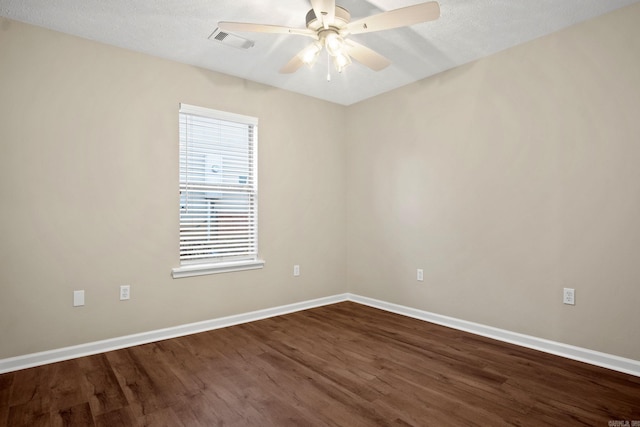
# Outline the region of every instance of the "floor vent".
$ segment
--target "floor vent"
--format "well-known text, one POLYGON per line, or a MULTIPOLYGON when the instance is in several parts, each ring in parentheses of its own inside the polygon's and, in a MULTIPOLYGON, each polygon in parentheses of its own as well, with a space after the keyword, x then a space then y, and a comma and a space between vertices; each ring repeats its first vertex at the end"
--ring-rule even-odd
POLYGON ((222 31, 218 28, 207 38, 229 46, 241 49, 248 49, 254 46, 254 41, 232 34, 222 31))

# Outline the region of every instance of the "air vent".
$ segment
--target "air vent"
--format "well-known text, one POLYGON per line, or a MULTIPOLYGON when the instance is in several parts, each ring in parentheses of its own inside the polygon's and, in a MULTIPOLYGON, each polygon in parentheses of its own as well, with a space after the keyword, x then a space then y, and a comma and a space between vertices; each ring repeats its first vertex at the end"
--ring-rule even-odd
POLYGON ((248 49, 254 46, 254 41, 232 34, 222 31, 218 27, 216 29, 208 38, 208 39, 233 47, 240 49, 248 49))
POLYGON ((221 31, 213 38, 216 40, 220 41, 224 41, 224 39, 230 34, 221 31))

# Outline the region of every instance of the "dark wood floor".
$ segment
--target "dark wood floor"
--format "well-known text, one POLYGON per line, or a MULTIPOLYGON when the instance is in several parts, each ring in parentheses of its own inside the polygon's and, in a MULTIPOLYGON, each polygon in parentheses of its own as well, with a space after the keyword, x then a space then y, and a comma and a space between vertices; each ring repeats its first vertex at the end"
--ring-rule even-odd
POLYGON ((351 426, 392 425, 465 425, 495 426, 500 425, 575 425, 608 426, 609 421, 640 421, 640 378, 603 369, 419 321, 353 303, 346 302, 261 321, 0 375, 0 426, 98 425, 103 426, 157 425, 178 426, 281 426, 328 425, 351 426))

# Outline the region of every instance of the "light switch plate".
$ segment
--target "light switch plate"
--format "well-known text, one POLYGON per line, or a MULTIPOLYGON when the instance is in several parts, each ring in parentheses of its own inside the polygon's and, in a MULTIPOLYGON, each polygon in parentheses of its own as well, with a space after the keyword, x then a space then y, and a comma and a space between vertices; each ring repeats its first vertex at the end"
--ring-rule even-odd
POLYGON ((76 307, 80 306, 84 306, 85 302, 85 299, 84 290, 77 290, 73 292, 73 306, 76 307))

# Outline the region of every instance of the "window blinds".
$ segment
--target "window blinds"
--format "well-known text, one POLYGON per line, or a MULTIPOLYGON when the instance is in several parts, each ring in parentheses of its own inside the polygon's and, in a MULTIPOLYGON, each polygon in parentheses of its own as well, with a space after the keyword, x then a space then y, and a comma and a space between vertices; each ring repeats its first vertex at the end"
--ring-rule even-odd
POLYGON ((180 258, 181 264, 225 262, 257 259, 257 119, 219 111, 181 104, 179 115, 180 153, 180 258))

